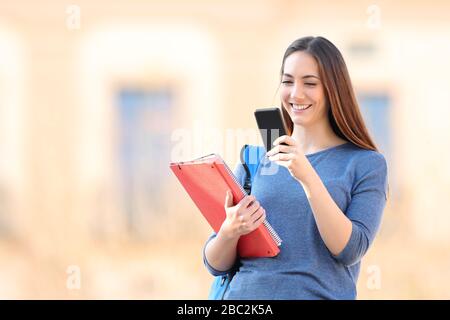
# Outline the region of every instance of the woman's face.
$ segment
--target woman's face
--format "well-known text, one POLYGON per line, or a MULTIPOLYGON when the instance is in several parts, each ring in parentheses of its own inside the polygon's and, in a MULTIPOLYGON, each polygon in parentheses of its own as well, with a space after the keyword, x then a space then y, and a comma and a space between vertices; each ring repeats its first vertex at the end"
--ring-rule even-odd
POLYGON ((280 92, 282 104, 290 116, 293 123, 300 126, 307 127, 324 120, 327 119, 327 104, 323 85, 319 77, 318 65, 315 59, 309 54, 303 51, 296 51, 288 56, 285 60, 283 73, 281 81, 281 90, 280 92))

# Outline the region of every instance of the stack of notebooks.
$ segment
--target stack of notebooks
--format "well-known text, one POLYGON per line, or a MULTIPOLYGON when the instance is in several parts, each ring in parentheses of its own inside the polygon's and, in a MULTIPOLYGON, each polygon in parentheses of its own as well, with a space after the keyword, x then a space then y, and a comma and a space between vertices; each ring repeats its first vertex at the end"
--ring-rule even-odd
MULTIPOLYGON (((217 233, 226 217, 225 207, 224 206, 227 190, 231 190, 233 197, 233 205, 237 204, 245 197, 246 193, 228 166, 218 154, 213 154, 190 161, 170 163, 170 167, 182 185, 212 228, 217 233)), ((266 219, 259 227, 250 233, 240 237, 237 248, 239 256, 244 257, 275 257, 280 251, 281 239, 266 219)))

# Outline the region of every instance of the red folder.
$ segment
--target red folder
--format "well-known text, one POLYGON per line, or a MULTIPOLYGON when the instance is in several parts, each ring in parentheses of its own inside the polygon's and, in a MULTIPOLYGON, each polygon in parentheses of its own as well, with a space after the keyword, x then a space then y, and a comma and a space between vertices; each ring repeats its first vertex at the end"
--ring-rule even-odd
MULTIPOLYGON (((169 166, 203 215, 216 233, 218 232, 226 216, 224 205, 227 190, 231 190, 233 197, 233 204, 235 205, 245 197, 245 192, 232 172, 218 154, 213 154, 192 161, 184 162, 171 162, 169 166)), ((259 227, 250 233, 240 237, 237 248, 239 256, 244 257, 271 257, 275 256, 280 252, 279 247, 282 241, 277 234, 266 220, 259 227)))

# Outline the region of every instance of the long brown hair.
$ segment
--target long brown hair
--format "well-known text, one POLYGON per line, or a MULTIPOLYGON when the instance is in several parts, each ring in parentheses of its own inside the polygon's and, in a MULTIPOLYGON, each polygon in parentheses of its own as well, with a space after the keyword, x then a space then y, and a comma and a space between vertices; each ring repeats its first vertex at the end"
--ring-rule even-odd
MULTIPOLYGON (((294 41, 287 49, 284 55, 281 68, 281 77, 284 71, 284 66, 286 58, 291 54, 297 51, 305 51, 315 58, 318 64, 319 71, 319 75, 322 80, 325 90, 326 100, 329 105, 328 114, 329 121, 333 130, 337 136, 354 144, 364 149, 378 151, 378 149, 369 134, 361 114, 354 92, 346 65, 340 51, 328 40, 322 37, 304 37, 294 41)), ((285 108, 281 107, 290 136, 293 131, 293 123, 285 108)))

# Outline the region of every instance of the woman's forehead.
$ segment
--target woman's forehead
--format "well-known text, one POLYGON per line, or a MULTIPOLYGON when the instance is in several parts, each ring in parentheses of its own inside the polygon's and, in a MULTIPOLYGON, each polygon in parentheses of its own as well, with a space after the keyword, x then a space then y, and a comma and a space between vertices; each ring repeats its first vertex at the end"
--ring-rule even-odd
POLYGON ((318 67, 317 63, 314 57, 308 53, 303 51, 298 51, 289 55, 285 60, 283 74, 290 75, 294 77, 303 77, 306 75, 313 75, 317 77, 319 76, 318 67))

